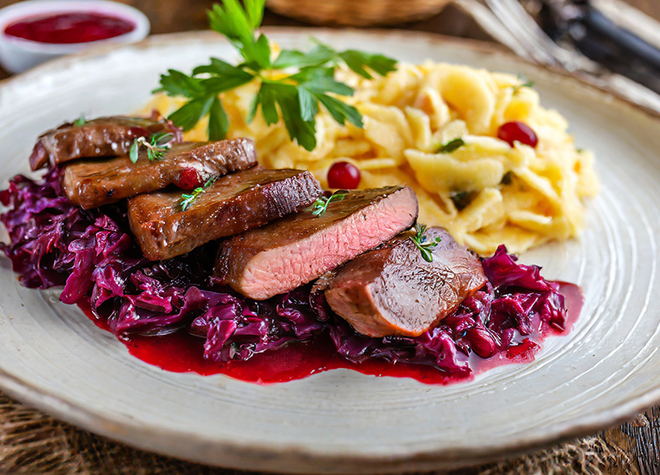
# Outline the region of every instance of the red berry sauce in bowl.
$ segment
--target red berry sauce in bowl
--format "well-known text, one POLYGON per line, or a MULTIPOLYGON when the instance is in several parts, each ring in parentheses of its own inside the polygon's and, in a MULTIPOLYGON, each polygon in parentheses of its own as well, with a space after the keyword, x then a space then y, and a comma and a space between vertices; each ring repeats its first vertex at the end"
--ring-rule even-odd
POLYGON ((54 44, 64 44, 85 43, 113 38, 133 31, 137 26, 130 20, 104 13, 88 12, 73 12, 66 12, 31 16, 14 22, 5 27, 4 34, 8 36, 41 43, 54 44))
POLYGON ((88 48, 109 43, 132 43, 142 40, 148 35, 150 28, 149 20, 142 12, 128 5, 106 0, 62 0, 58 1, 34 0, 14 4, 0 10, 0 63, 7 70, 14 73, 21 72, 50 59, 67 54, 78 52, 88 48))

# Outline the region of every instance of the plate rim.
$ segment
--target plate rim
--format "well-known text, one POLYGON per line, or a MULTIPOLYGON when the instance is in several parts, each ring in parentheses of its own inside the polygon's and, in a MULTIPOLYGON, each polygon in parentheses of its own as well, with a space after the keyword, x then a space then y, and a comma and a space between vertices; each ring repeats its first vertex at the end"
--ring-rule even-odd
MULTIPOLYGON (((360 454, 356 452, 333 454, 317 451, 313 447, 289 444, 276 444, 255 446, 228 440, 215 440, 199 438, 197 434, 185 434, 176 430, 142 427, 127 420, 121 423, 69 402, 65 399, 49 393, 48 389, 36 387, 17 375, 9 374, 0 366, 0 390, 11 397, 83 429, 137 448, 196 462, 239 469, 267 470, 274 458, 287 461, 287 472, 300 473, 315 470, 321 473, 348 473, 348 469, 365 473, 377 471, 390 473, 431 468, 453 468, 489 462, 590 434, 626 421, 636 414, 660 402, 660 386, 614 407, 549 426, 553 431, 512 445, 483 448, 410 450, 404 455, 360 454), (196 444, 209 446, 207 450, 190 455, 183 444, 172 443, 167 447, 157 447, 133 435, 141 432, 146 437, 154 436, 151 440, 166 439, 180 440, 183 435, 196 444), (213 459, 209 458, 211 445, 215 453, 213 459), (252 459, 245 459, 248 453, 252 459)), ((620 106, 642 113, 651 121, 660 126, 660 112, 637 104, 609 89, 593 83, 574 73, 550 66, 537 65, 517 56, 501 45, 469 39, 450 37, 433 33, 404 30, 368 30, 295 27, 265 27, 263 31, 278 34, 340 36, 347 33, 373 37, 392 36, 453 45, 478 52, 501 55, 551 76, 557 76, 596 93, 600 100, 614 100, 620 106)), ((146 49, 189 41, 224 41, 213 31, 196 31, 152 36, 141 42, 128 45, 108 45, 54 60, 0 82, 0 92, 8 86, 25 81, 31 81, 52 71, 67 69, 73 65, 90 59, 103 57, 122 49, 146 49)))

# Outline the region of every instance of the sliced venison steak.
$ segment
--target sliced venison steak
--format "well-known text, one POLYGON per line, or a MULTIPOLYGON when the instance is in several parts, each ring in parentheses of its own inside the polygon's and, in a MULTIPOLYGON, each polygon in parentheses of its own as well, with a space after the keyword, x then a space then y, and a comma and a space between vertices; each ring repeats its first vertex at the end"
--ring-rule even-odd
POLYGON ((390 335, 417 336, 437 325, 439 321, 456 309, 464 299, 483 286, 487 282, 481 263, 478 258, 464 247, 458 245, 446 231, 440 228, 430 228, 424 234, 432 240, 439 236, 441 240, 432 251, 432 263, 424 260, 420 251, 410 238, 414 233, 404 233, 378 248, 360 255, 337 270, 333 277, 324 281, 326 300, 333 310, 352 325, 357 332, 372 337, 381 337, 390 335))
POLYGON ((137 137, 146 137, 159 132, 172 133, 176 142, 180 142, 182 138, 182 132, 169 121, 120 116, 96 118, 79 125, 66 123, 56 129, 47 132, 40 136, 30 157, 30 165, 33 171, 49 164, 53 166, 59 163, 82 158, 108 157, 128 154, 130 147, 137 137))
POLYGON ((151 260, 162 260, 186 253, 209 241, 243 232, 263 225, 313 203, 323 193, 320 184, 310 172, 290 169, 271 170, 258 166, 248 170, 228 175, 219 179, 202 193, 197 198, 186 210, 182 210, 182 191, 142 194, 130 199, 128 205, 128 215, 130 226, 145 256, 151 260))
POLYGON ((327 211, 319 216, 313 216, 311 208, 281 219, 268 225, 229 239, 221 245, 214 275, 247 297, 262 300, 293 289, 313 280, 362 253, 379 245, 412 226, 418 214, 418 203, 414 191, 408 187, 397 186, 359 191, 348 192, 342 201, 330 201, 327 211))
POLYGON ((160 190, 172 184, 188 189, 203 185, 208 179, 247 169, 258 164, 253 141, 243 138, 207 143, 182 143, 176 144, 166 151, 161 159, 151 161, 147 158, 146 151, 142 150, 135 164, 126 156, 104 160, 83 160, 65 165, 62 184, 68 198, 74 203, 86 209, 93 208, 139 194, 160 190), (193 186, 186 186, 190 176, 193 177, 193 186))

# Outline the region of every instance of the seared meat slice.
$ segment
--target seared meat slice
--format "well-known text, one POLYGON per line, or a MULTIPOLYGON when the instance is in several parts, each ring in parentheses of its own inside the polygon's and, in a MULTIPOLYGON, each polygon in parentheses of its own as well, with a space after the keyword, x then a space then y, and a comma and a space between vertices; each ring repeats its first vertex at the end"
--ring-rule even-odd
POLYGON ((432 228, 424 233, 431 241, 437 237, 442 239, 432 251, 432 263, 424 260, 420 251, 410 238, 414 233, 404 233, 378 248, 365 253, 338 269, 332 278, 324 283, 326 300, 332 309, 351 324, 357 332, 373 337, 381 337, 390 335, 417 336, 437 325, 439 321, 456 309, 464 299, 483 286, 487 282, 481 263, 478 258, 464 247, 458 245, 444 229, 432 228))
POLYGON ((254 299, 261 300, 288 291, 313 280, 367 250, 372 249, 410 227, 414 223, 418 213, 418 205, 416 196, 412 188, 400 186, 350 192, 340 201, 332 200, 323 215, 313 216, 311 208, 225 241, 221 246, 214 275, 244 295, 254 299))
POLYGON ((130 226, 145 256, 151 260, 168 259, 188 252, 209 241, 243 232, 294 212, 314 202, 322 192, 320 185, 311 172, 291 169, 271 170, 259 166, 222 177, 198 196, 196 200, 184 211, 181 206, 182 191, 162 192, 139 195, 129 200, 128 215, 130 226))
POLYGON ((67 161, 81 158, 108 157, 128 154, 131 144, 139 137, 146 137, 159 132, 172 133, 176 142, 180 142, 182 138, 182 132, 169 121, 165 120, 160 121, 151 119, 119 116, 92 119, 79 126, 70 123, 66 123, 56 129, 47 132, 40 136, 30 157, 30 165, 32 170, 37 170, 50 162, 51 166, 67 161))
POLYGON ((160 190, 173 183, 187 190, 203 185, 208 179, 247 169, 257 164, 256 154, 253 141, 243 138, 207 143, 184 143, 176 144, 166 151, 161 159, 150 161, 146 155, 146 151, 142 150, 136 163, 132 163, 127 156, 104 160, 83 160, 67 164, 63 176, 63 188, 70 200, 86 209, 93 208, 139 194, 160 190), (186 186, 191 174, 196 182, 193 186, 186 186))

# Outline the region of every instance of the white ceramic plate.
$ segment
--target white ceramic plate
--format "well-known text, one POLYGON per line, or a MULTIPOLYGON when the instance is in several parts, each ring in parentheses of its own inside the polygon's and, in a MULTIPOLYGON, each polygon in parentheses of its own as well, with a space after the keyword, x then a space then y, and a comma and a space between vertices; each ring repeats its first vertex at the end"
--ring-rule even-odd
MULTIPOLYGON (((95 327, 77 308, 58 303, 57 292, 21 289, 5 258, 0 258, 0 387, 11 395, 74 424, 134 446, 200 462, 238 468, 288 472, 358 473, 430 469, 474 463, 596 430, 615 423, 660 400, 660 324, 657 238, 660 234, 660 123, 656 118, 568 77, 552 74, 494 50, 422 34, 387 32, 374 33, 273 29, 270 35, 284 47, 305 47, 311 34, 338 47, 379 51, 409 62, 420 62, 428 58, 523 74, 534 81, 544 104, 556 108, 568 118, 579 146, 595 150, 603 191, 590 205, 587 229, 581 240, 545 246, 523 256, 524 261, 543 264, 546 277, 575 282, 583 287, 587 301, 580 320, 570 335, 549 340, 534 364, 500 367, 468 383, 446 387, 426 385, 407 379, 369 377, 347 370, 335 370, 290 383, 260 386, 217 376, 168 373, 134 359, 114 336, 95 327)), ((152 38, 144 44, 59 60, 0 85, 0 115, 1 185, 15 173, 26 172, 29 151, 39 132, 84 113, 89 116, 132 112, 144 105, 161 72, 172 67, 187 70, 213 55, 234 60, 234 52, 215 34, 202 33, 152 38)))

